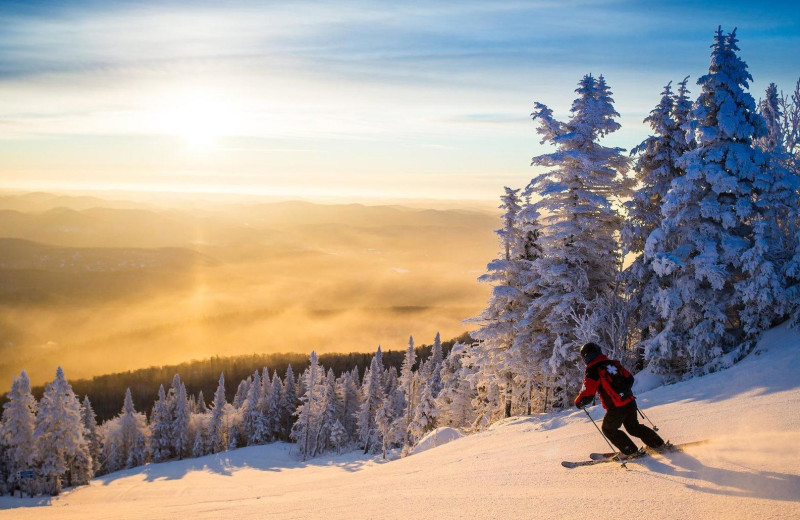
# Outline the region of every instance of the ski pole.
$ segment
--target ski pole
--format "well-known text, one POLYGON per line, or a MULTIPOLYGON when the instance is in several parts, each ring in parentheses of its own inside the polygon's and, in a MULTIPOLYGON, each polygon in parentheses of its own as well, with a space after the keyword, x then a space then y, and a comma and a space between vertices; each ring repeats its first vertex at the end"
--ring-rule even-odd
MULTIPOLYGON (((583 410, 590 419, 593 424, 598 431, 607 443, 613 452, 617 452, 616 448, 613 446, 605 435, 585 408, 582 408, 583 410)), ((618 459, 622 467, 627 469, 626 462, 618 459)))
POLYGON ((646 416, 642 410, 637 407, 637 409, 640 415, 650 423, 653 428, 654 431, 659 431, 659 428, 646 416))

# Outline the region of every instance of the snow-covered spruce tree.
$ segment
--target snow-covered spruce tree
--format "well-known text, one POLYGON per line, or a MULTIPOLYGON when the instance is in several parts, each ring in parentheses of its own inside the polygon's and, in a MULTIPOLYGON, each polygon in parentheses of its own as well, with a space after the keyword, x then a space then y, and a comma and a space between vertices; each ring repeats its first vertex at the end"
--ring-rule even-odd
POLYGON ((129 387, 126 392, 122 409, 117 417, 104 423, 101 428, 103 435, 103 446, 104 472, 108 473, 127 467, 128 463, 137 460, 137 456, 131 457, 131 451, 135 449, 137 438, 141 435, 146 440, 149 435, 149 430, 144 414, 136 412, 129 387))
POLYGON ((199 390, 197 398, 197 413, 202 414, 209 412, 207 406, 202 390, 199 390))
POLYGON ((385 398, 382 376, 382 355, 380 345, 373 357, 368 371, 365 375, 362 387, 362 395, 361 404, 357 418, 357 430, 359 442, 364 449, 364 453, 368 453, 380 446, 381 442, 375 421, 377 411, 381 403, 385 398))
POLYGON ((293 371, 291 365, 288 365, 284 379, 284 390, 281 408, 281 417, 280 421, 281 427, 281 439, 288 440, 294 421, 294 413, 297 407, 297 393, 295 381, 295 376, 293 371))
POLYGON ((579 346, 571 316, 603 312, 602 301, 615 290, 615 280, 620 258, 618 235, 623 223, 616 200, 630 196, 632 182, 623 175, 628 171, 629 159, 622 154, 622 149, 602 146, 598 140, 619 129, 610 91, 603 77, 596 78, 588 74, 578 83, 578 97, 572 104, 570 120, 565 123, 556 120, 548 106, 538 103, 531 117, 539 122, 538 132, 543 141, 556 146, 556 152, 533 157, 532 165, 550 168, 547 172, 533 178, 529 186, 530 193, 542 197, 532 205, 542 216, 543 231, 540 239, 543 255, 534 262, 535 277, 525 290, 538 296, 530 302, 526 318, 542 325, 530 338, 531 349, 535 352, 534 362, 541 367, 546 386, 552 388, 552 402, 555 407, 567 406, 580 385, 582 374, 577 362, 579 346))
POLYGON ((437 416, 437 423, 441 426, 448 426, 458 428, 466 428, 473 423, 475 414, 472 406, 473 392, 470 384, 468 370, 461 365, 461 359, 466 348, 464 344, 456 344, 443 362, 441 374, 443 387, 436 400, 437 416))
POLYGON ((542 333, 542 323, 537 320, 534 313, 529 312, 530 302, 538 297, 536 285, 537 274, 533 267, 536 260, 542 257, 543 252, 540 240, 542 232, 539 213, 531 202, 531 189, 525 189, 522 207, 517 216, 520 238, 515 248, 515 257, 520 266, 520 281, 528 306, 521 320, 514 325, 515 331, 514 341, 506 356, 506 364, 512 375, 513 383, 511 404, 513 413, 531 413, 534 398, 541 403, 540 409, 544 411, 545 398, 541 391, 544 387, 540 360, 532 339, 542 333), (535 398, 533 389, 537 390, 535 398))
POLYGON ((319 364, 316 352, 312 351, 310 355, 310 364, 303 375, 304 386, 306 391, 300 398, 300 403, 297 408, 296 413, 297 418, 291 432, 291 437, 297 444, 299 453, 303 461, 316 454, 315 436, 321 417, 322 392, 324 391, 320 382, 325 370, 319 364))
POLYGON ((101 436, 97 421, 96 415, 89 399, 86 395, 81 404, 81 415, 86 434, 85 436, 90 456, 92 460, 92 474, 96 474, 101 469, 102 449, 101 436))
POLYGON ((765 122, 766 132, 755 142, 765 155, 766 165, 756 175, 753 184, 756 197, 756 209, 758 214, 753 223, 753 248, 743 257, 747 279, 740 283, 743 294, 742 321, 747 332, 753 335, 770 327, 787 316, 800 306, 800 295, 792 288, 796 281, 787 275, 794 261, 800 260, 800 250, 796 241, 798 207, 800 203, 798 192, 800 188, 800 178, 791 172, 791 159, 783 148, 780 107, 778 99, 777 86, 773 83, 767 88, 765 97, 759 105, 759 112, 765 122))
POLYGON ((375 414, 375 425, 381 441, 381 448, 382 458, 386 459, 387 450, 395 442, 396 438, 400 432, 400 428, 395 427, 396 419, 391 401, 388 396, 384 396, 379 404, 375 414))
POLYGON ((406 448, 411 448, 411 440, 407 433, 413 416, 414 403, 415 399, 415 384, 413 368, 416 361, 416 356, 413 336, 410 336, 400 373, 399 382, 405 404, 402 420, 403 421, 402 430, 406 433, 403 443, 406 448))
POLYGON ((247 446, 261 444, 267 441, 269 437, 259 403, 261 399, 261 378, 257 369, 253 374, 252 379, 246 399, 242 406, 242 433, 246 440, 247 446))
POLYGON ((276 371, 273 374, 270 390, 264 410, 264 422, 268 438, 271 440, 275 440, 279 438, 281 433, 281 425, 280 423, 281 409, 284 397, 284 390, 283 385, 276 371))
POLYGON ((247 397, 249 390, 250 386, 253 381, 251 378, 247 378, 240 381, 240 383, 237 388, 237 392, 235 393, 234 398, 232 402, 232 406, 237 409, 241 409, 243 404, 247 397))
POLYGON ((86 439, 86 434, 82 419, 80 402, 65 377, 62 368, 58 367, 54 381, 47 385, 37 411, 34 438, 36 449, 35 455, 39 475, 42 480, 44 490, 52 495, 58 495, 64 483, 71 486, 86 484, 91 477, 91 459, 86 439))
POLYGON ((489 386, 494 385, 503 390, 504 399, 500 402, 486 401, 486 412, 494 417, 510 416, 513 375, 508 364, 508 352, 514 344, 517 333, 516 325, 521 322, 530 303, 523 287, 528 278, 524 271, 530 267, 517 253, 522 237, 518 224, 518 215, 521 209, 520 205, 519 190, 505 187, 505 192, 501 197, 500 209, 506 210, 502 217, 503 227, 495 232, 500 236, 501 256, 487 264, 487 273, 480 277, 479 281, 492 284, 493 288, 487 307, 477 316, 469 320, 480 326, 470 334, 477 340, 469 354, 469 363, 479 368, 476 374, 480 379, 474 383, 480 391, 486 393, 489 386))
POLYGON ((336 445, 332 440, 332 432, 336 428, 336 424, 340 424, 339 418, 342 416, 342 405, 337 396, 336 391, 336 380, 332 369, 329 369, 321 389, 323 393, 320 407, 321 414, 317 428, 315 444, 315 455, 321 454, 330 447, 335 447, 336 445))
POLYGON ((339 379, 337 383, 337 389, 343 408, 341 422, 345 430, 346 434, 344 442, 348 442, 356 439, 356 418, 360 404, 359 400, 358 375, 357 366, 350 372, 345 372, 339 379))
POLYGON ((208 441, 205 428, 203 426, 203 421, 200 421, 195 431, 194 439, 192 447, 192 457, 196 458, 201 457, 209 453, 208 445, 208 441))
POLYGON ((435 428, 438 413, 432 391, 430 382, 421 378, 421 374, 418 372, 417 376, 420 377, 419 386, 419 394, 418 399, 415 405, 411 422, 408 427, 408 434, 414 446, 417 443, 429 432, 435 428))
POLYGON ((441 373, 440 374, 443 357, 440 333, 437 331, 432 348, 431 356, 426 365, 429 370, 429 377, 431 388, 431 393, 435 400, 442 388, 441 373))
POLYGON ((174 397, 174 402, 172 402, 170 407, 172 414, 171 434, 173 443, 172 446, 173 454, 181 459, 189 455, 191 448, 189 429, 189 425, 191 417, 185 384, 181 382, 177 374, 173 380, 173 389, 177 388, 174 397))
POLYGON ((221 373, 218 386, 215 393, 213 405, 211 413, 209 428, 209 439, 212 453, 218 453, 224 451, 227 446, 227 435, 228 435, 225 410, 225 406, 227 403, 225 395, 224 374, 221 373))
POLYGON ((170 458, 173 444, 171 436, 172 432, 172 420, 163 385, 159 385, 158 398, 154 405, 150 421, 151 427, 150 447, 151 459, 154 462, 162 462, 170 458))
POLYGON ((679 375, 711 367, 710 362, 731 363, 749 347, 750 341, 761 328, 755 316, 742 310, 753 302, 753 290, 757 286, 772 298, 781 299, 771 268, 761 269, 757 266, 769 264, 768 247, 758 235, 759 222, 763 217, 763 209, 758 207, 756 183, 767 167, 765 155, 755 145, 755 140, 765 134, 764 121, 756 112, 754 99, 745 90, 751 77, 744 62, 737 55, 735 32, 725 35, 720 28, 715 35, 709 72, 698 80, 701 92, 692 112, 696 127, 697 147, 681 156, 677 166, 687 172, 675 180, 663 206, 663 226, 651 234, 644 251, 664 284, 656 298, 656 305, 663 323, 663 330, 645 342, 645 355, 656 371, 679 375))
POLYGON ((3 464, 8 482, 12 491, 19 485, 17 478, 17 471, 33 469, 35 449, 34 432, 36 421, 37 403, 31 392, 30 383, 27 373, 23 370, 20 375, 13 377, 11 390, 7 395, 8 402, 3 405, 4 410, 0 424, 0 443, 4 448, 4 460, 0 460, 3 464))
POLYGON ((653 304, 654 299, 659 287, 658 279, 650 264, 651 259, 643 255, 645 243, 652 232, 661 225, 663 202, 674 179, 684 173, 677 165, 679 158, 692 147, 692 140, 687 138, 686 124, 688 115, 687 78, 682 81, 677 96, 672 92, 671 83, 665 86, 660 101, 644 121, 649 124, 653 134, 632 150, 637 156, 634 168, 637 188, 632 197, 625 205, 628 217, 621 234, 624 254, 637 255, 623 273, 623 282, 630 298, 629 305, 634 310, 636 325, 644 339, 661 329, 653 304))

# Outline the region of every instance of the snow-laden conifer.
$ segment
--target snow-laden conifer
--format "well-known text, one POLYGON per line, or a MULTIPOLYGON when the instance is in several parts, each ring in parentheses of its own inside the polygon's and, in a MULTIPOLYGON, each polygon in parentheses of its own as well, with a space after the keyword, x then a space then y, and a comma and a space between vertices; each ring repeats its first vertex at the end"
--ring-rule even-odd
POLYGON ((103 471, 111 472, 128 467, 127 465, 141 458, 138 454, 131 455, 132 450, 136 449, 137 438, 141 435, 145 442, 149 434, 149 430, 144 414, 136 412, 129 387, 125 395, 122 410, 117 417, 104 423, 101 428, 103 435, 103 454, 105 466, 103 471))
POLYGON ((441 426, 448 426, 458 428, 466 428, 472 424, 475 418, 472 403, 474 397, 468 371, 461 363, 461 359, 466 348, 464 344, 456 344, 442 364, 442 381, 443 387, 439 395, 436 399, 437 417, 437 423, 441 426))
POLYGON ((34 438, 36 449, 35 455, 39 472, 45 491, 53 495, 59 494, 64 483, 68 485, 79 485, 87 483, 91 476, 91 459, 86 439, 86 434, 82 419, 80 402, 65 377, 62 368, 58 367, 54 381, 47 385, 37 411, 34 438))
MULTIPOLYGON (((687 77, 680 83, 677 95, 672 92, 671 83, 666 85, 661 95, 661 100, 645 119, 653 133, 631 152, 637 156, 634 168, 637 188, 632 197, 625 205, 628 218, 621 234, 624 255, 634 255, 633 261, 622 274, 628 301, 619 300, 621 306, 630 310, 643 339, 655 335, 663 328, 654 304, 655 299, 660 287, 660 279, 653 269, 651 257, 643 254, 646 242, 652 232, 661 226, 662 216, 662 206, 674 179, 685 172, 677 165, 680 157, 694 147, 689 114, 691 104, 688 98, 687 77)), ((620 308, 616 315, 622 314, 626 309, 620 308)))
POLYGON ((780 299, 779 289, 768 254, 769 246, 760 232, 758 222, 764 217, 764 209, 758 207, 756 185, 768 166, 765 155, 754 143, 765 134, 764 121, 755 111, 755 102, 746 89, 751 77, 744 62, 737 54, 735 31, 725 36, 720 28, 715 35, 709 72, 698 80, 701 90, 692 112, 695 123, 696 148, 685 153, 676 164, 687 172, 675 180, 663 206, 664 219, 661 229, 652 233, 645 247, 645 255, 651 259, 656 273, 667 282, 657 295, 655 303, 663 321, 663 330, 646 342, 646 356, 658 371, 681 374, 694 371, 729 352, 728 363, 749 345, 749 341, 760 328, 757 317, 741 310, 754 302, 755 287, 767 297, 780 299))
MULTIPOLYGON (((524 272, 531 266, 518 255, 523 236, 519 228, 518 216, 521 211, 519 189, 505 188, 505 192, 501 199, 500 209, 506 210, 502 216, 503 227, 495 232, 500 236, 501 256, 487 264, 487 273, 478 279, 482 282, 492 284, 493 288, 487 307, 477 316, 469 320, 478 324, 479 328, 470 333, 478 341, 471 350, 468 361, 477 368, 475 386, 484 393, 491 384, 503 388, 503 396, 508 397, 512 394, 513 375, 508 364, 509 352, 516 340, 518 324, 522 322, 530 302, 524 289, 529 276, 524 272)), ((510 412, 510 408, 504 405, 508 400, 504 398, 503 402, 486 402, 485 406, 490 409, 494 407, 510 412)))
POLYGON ((90 456, 92 460, 92 475, 100 471, 102 455, 102 444, 100 430, 98 425, 96 416, 88 396, 85 396, 81 404, 81 415, 86 434, 85 436, 90 456))
POLYGON ((359 441, 364 450, 364 453, 368 453, 380 446, 380 436, 377 430, 375 419, 377 411, 381 403, 385 398, 385 391, 382 382, 382 355, 380 345, 371 361, 368 373, 365 373, 364 382, 362 386, 362 394, 361 405, 357 417, 357 429, 359 441))
POLYGON ((300 398, 300 403, 296 411, 297 419, 292 429, 291 436, 297 444, 300 455, 303 461, 314 455, 316 451, 316 432, 321 417, 322 389, 320 383, 323 374, 323 370, 318 363, 318 358, 315 351, 311 351, 310 364, 303 375, 304 386, 307 390, 300 398))
POLYGON ((191 450, 189 427, 191 417, 185 384, 181 382, 177 374, 173 380, 173 390, 177 384, 177 391, 175 392, 174 401, 170 407, 172 411, 172 419, 171 430, 173 454, 181 459, 188 455, 191 450))
POLYGON ((242 434, 246 440, 247 445, 253 445, 262 444, 269 439, 269 433, 267 430, 260 403, 262 396, 262 388, 261 377, 257 369, 252 376, 252 382, 249 386, 247 395, 242 407, 242 434))
POLYGON ((416 444, 427 433, 435 428, 438 412, 432 392, 431 386, 428 381, 420 380, 419 384, 420 388, 418 400, 415 405, 411 422, 408 427, 408 431, 412 444, 416 444))
POLYGON ((228 437, 227 424, 225 418, 225 406, 227 403, 225 395, 224 374, 221 373, 218 386, 214 397, 209 426, 209 437, 212 453, 218 453, 224 451, 227 447, 227 435, 228 437))
POLYGON ((618 236, 622 222, 617 201, 630 195, 631 182, 624 176, 628 169, 628 159, 622 155, 622 149, 600 145, 600 139, 620 128, 610 91, 602 75, 598 79, 588 74, 580 81, 577 89, 578 97, 572 104, 570 119, 565 123, 556 120, 548 106, 537 103, 532 117, 539 122, 538 130, 543 142, 550 143, 558 149, 554 152, 533 157, 532 165, 548 168, 546 172, 533 178, 528 189, 532 194, 541 197, 532 207, 542 216, 543 231, 540 239, 543 255, 534 262, 535 277, 526 289, 538 296, 530 302, 526 318, 541 325, 540 330, 530 336, 531 349, 536 353, 532 363, 542 368, 548 386, 553 389, 553 403, 557 406, 566 406, 579 388, 582 375, 577 366, 578 340, 575 336, 572 316, 603 312, 603 299, 615 290, 615 281, 620 259, 618 236))
POLYGON ((163 385, 159 385, 158 398, 154 404, 150 422, 151 426, 150 448, 151 456, 153 462, 161 462, 170 459, 173 445, 172 436, 172 418, 163 385))
POLYGON ((23 370, 20 375, 13 377, 11 390, 7 395, 8 400, 3 406, 2 420, 0 424, 0 443, 4 448, 4 459, 0 460, 4 465, 5 475, 12 489, 18 485, 17 478, 17 471, 33 469, 35 449, 34 432, 36 421, 37 403, 31 392, 30 383, 27 373, 23 370))

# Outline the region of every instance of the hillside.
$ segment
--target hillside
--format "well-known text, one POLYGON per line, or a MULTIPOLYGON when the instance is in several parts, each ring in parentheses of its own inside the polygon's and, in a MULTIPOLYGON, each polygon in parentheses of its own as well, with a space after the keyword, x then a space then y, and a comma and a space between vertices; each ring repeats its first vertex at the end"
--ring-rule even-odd
MULTIPOLYGON (((567 470, 558 464, 565 459, 580 460, 593 451, 604 451, 605 444, 583 413, 573 409, 562 413, 509 419, 478 435, 469 436, 407 458, 390 462, 363 458, 357 453, 299 463, 290 453, 286 443, 240 449, 216 456, 146 466, 97 478, 89 486, 69 491, 54 499, 0 499, 3 508, 18 507, 2 514, 16 519, 141 518, 354 518, 528 518, 569 519, 590 517, 656 519, 787 519, 800 517, 800 458, 795 447, 800 443, 800 414, 796 413, 800 384, 795 371, 800 359, 800 334, 783 326, 767 332, 754 353, 729 370, 640 394, 639 403, 673 443, 708 438, 713 442, 686 452, 649 457, 629 464, 628 471, 613 464, 567 470)), ((603 412, 596 406, 589 411, 599 420, 603 412)))

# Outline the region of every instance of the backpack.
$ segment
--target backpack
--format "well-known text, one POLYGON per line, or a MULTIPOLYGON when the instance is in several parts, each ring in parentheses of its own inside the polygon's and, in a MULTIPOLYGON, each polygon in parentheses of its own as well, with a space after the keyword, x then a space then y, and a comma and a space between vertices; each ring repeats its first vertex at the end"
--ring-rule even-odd
POLYGON ((609 385, 619 396, 624 398, 632 395, 632 389, 634 382, 634 376, 622 367, 618 362, 610 361, 601 372, 601 377, 605 378, 609 385))

